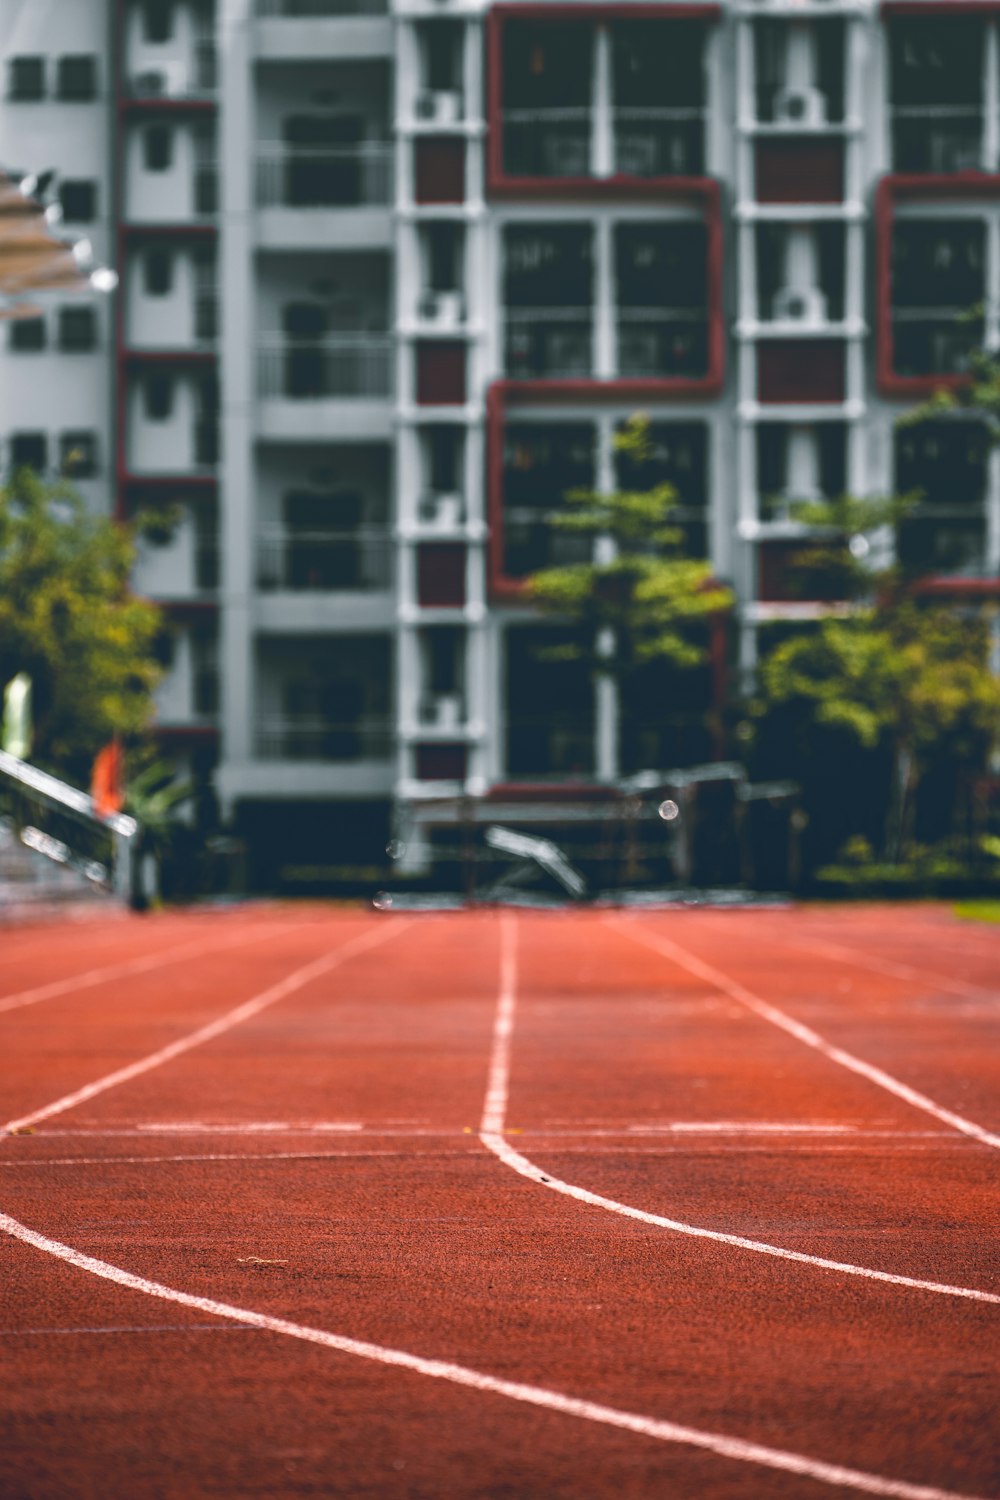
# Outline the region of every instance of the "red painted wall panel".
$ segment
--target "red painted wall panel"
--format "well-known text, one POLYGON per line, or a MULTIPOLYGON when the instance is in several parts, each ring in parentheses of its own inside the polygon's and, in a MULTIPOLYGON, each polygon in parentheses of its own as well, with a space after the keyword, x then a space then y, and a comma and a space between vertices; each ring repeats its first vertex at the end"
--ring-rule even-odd
POLYGON ((845 399, 846 381, 846 346, 839 340, 782 340, 763 342, 758 345, 758 398, 760 402, 772 404, 795 403, 839 403, 845 399))
POLYGON ((416 775, 418 780, 464 780, 466 775, 467 747, 461 744, 426 744, 417 746, 415 751, 416 775))
POLYGON ((433 543, 419 547, 417 553, 417 590, 419 604, 424 607, 460 607, 464 605, 466 594, 466 549, 462 543, 433 543))
POLYGON ((426 341, 416 345, 416 379, 417 403, 423 405, 463 405, 466 399, 466 348, 464 343, 455 341, 426 341))
POLYGON ((417 203, 463 203, 465 196, 465 145, 461 138, 432 136, 417 139, 415 143, 415 195, 417 203))
POLYGON ((841 141, 798 139, 787 141, 759 141, 756 146, 756 199, 762 203, 841 203, 844 197, 844 150, 841 141))

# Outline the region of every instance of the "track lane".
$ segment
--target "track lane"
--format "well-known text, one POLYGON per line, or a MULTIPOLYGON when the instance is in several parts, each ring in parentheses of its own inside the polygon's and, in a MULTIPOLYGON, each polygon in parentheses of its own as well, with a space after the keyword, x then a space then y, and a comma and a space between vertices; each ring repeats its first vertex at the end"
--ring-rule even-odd
MULTIPOLYGON (((930 1476, 976 1494, 978 1478, 991 1472, 979 1435, 989 1429, 989 1412, 974 1384, 960 1391, 962 1372, 987 1364, 994 1324, 931 1312, 916 1336, 911 1318, 879 1295, 837 1294, 814 1281, 805 1296, 815 1328, 803 1331, 803 1290, 787 1267, 755 1267, 751 1280, 734 1285, 730 1250, 664 1246, 664 1236, 609 1223, 609 1216, 558 1201, 521 1182, 499 1183, 494 1165, 459 1150, 434 1160, 425 1139, 400 1172, 400 1162, 258 1163, 240 1169, 163 1163, 155 1169, 117 1164, 111 1180, 121 1192, 116 1222, 104 1225, 105 1245, 152 1275, 173 1268, 224 1294, 246 1284, 236 1266, 253 1231, 258 1255, 287 1260, 295 1269, 250 1284, 282 1316, 301 1317, 304 1303, 323 1318, 399 1346, 401 1329, 414 1335, 408 1346, 446 1360, 460 1355, 486 1369, 551 1386, 558 1374, 570 1389, 668 1420, 703 1420, 742 1437, 797 1445, 822 1457, 871 1461, 877 1472, 930 1476), (962 1435, 961 1453, 935 1454, 935 1414, 950 1380, 949 1424, 962 1435), (719 1326, 719 1289, 724 1289, 730 1326, 719 1326), (831 1382, 836 1393, 837 1431, 830 1431, 831 1382), (895 1441, 871 1432, 872 1412, 895 1441)), ((99 1164, 81 1170, 76 1205, 40 1163, 37 1177, 18 1174, 17 1198, 72 1234, 75 1212, 97 1225, 108 1200, 109 1175, 99 1164)), ((379 1034, 378 997, 370 996, 371 1117, 393 1104, 399 1075, 425 1066, 411 1036, 393 1053, 379 1034)), ((428 927, 396 986, 432 1005, 435 981, 420 957, 431 949, 428 927)), ((476 1001, 475 1031, 491 1012, 496 978, 476 1001)), ((708 1484, 687 1493, 723 1494, 719 1460, 711 1460, 708 1484)), ((492 936, 489 919, 478 919, 472 930, 480 947, 492 936)), ((814 1482, 796 1479, 789 1493, 813 1493, 814 1482)), ((38 1146, 38 1137, 8 1142, 4 1150, 38 1146)), ((564 1064, 560 1049, 549 1048, 549 1069, 564 1064)), ((586 1494, 587 1469, 577 1471, 578 1493, 586 1494)))

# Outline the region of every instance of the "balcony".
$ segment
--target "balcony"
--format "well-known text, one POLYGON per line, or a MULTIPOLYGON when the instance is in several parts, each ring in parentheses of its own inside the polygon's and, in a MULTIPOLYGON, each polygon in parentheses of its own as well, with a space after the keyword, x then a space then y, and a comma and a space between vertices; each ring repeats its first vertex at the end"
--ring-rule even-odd
POLYGON ((638 177, 698 176, 703 172, 705 111, 699 108, 664 108, 651 107, 622 107, 613 111, 614 169, 616 174, 638 177))
POLYGON ((390 588, 392 577, 392 545, 384 527, 362 527, 351 530, 294 530, 284 527, 263 528, 258 537, 257 560, 257 584, 261 590, 329 594, 383 591, 390 588))
POLYGON ((592 134, 592 112, 588 106, 538 109, 509 109, 504 112, 503 138, 505 171, 515 177, 565 178, 591 176, 592 134))
POLYGON ((257 157, 256 198, 259 207, 301 210, 332 210, 387 206, 393 198, 393 147, 388 143, 375 142, 343 147, 290 148, 279 144, 266 144, 259 148, 257 157))
POLYGON ((682 377, 697 378, 705 375, 708 365, 707 318, 705 309, 630 308, 618 310, 617 337, 618 346, 617 373, 619 377, 660 379, 682 377))
POLYGON ((382 400, 391 396, 393 388, 393 341, 389 335, 355 334, 331 334, 315 340, 292 340, 277 338, 263 341, 258 348, 258 395, 264 399, 308 403, 348 399, 382 400))
POLYGON ((969 371, 971 354, 983 344, 985 325, 983 317, 969 314, 968 307, 893 307, 892 314, 893 371, 898 376, 909 378, 933 375, 963 375, 969 371))
POLYGON ((259 721, 256 733, 256 756, 262 760, 351 763, 387 760, 391 754, 393 743, 393 726, 387 717, 347 719, 339 722, 323 716, 270 716, 259 721))
POLYGON ((996 166, 985 161, 984 119, 982 110, 975 106, 920 106, 892 110, 892 156, 894 170, 901 173, 948 174, 971 171, 994 171, 996 166))
POLYGON ((512 379, 590 379, 593 371, 593 310, 589 307, 519 307, 506 308, 506 372, 512 379))

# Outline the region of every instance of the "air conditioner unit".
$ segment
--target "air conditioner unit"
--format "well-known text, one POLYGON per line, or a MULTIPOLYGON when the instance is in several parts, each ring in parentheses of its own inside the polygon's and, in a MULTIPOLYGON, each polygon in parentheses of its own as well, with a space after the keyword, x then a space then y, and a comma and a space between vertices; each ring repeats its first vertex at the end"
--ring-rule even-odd
POLYGON ((827 123, 827 111, 825 95, 818 89, 813 87, 793 87, 780 89, 775 96, 774 107, 774 116, 777 123, 809 127, 821 126, 827 123))
POLYGON ((461 526, 463 519, 463 503, 461 495, 456 493, 435 493, 426 498, 422 507, 422 517, 426 525, 441 530, 455 530, 461 526))
POLYGON ((783 287, 775 294, 772 305, 772 316, 775 321, 821 324, 828 320, 828 305, 826 295, 818 287, 783 287))
POLYGON ((439 730, 454 731, 460 727, 463 719, 463 706, 461 696, 457 693, 441 693, 427 699, 424 710, 425 723, 439 730))
POLYGON ((462 113, 462 101, 460 93, 454 90, 424 90, 417 95, 415 107, 416 118, 423 123, 438 125, 449 125, 460 121, 462 113))
POLYGON ((175 97, 183 95, 186 90, 186 70, 182 62, 169 62, 156 67, 145 69, 132 75, 131 82, 132 94, 138 97, 175 97))
POLYGON ((462 323, 464 314, 464 299, 461 292, 456 291, 432 292, 421 294, 418 308, 420 321, 442 328, 456 328, 462 323))

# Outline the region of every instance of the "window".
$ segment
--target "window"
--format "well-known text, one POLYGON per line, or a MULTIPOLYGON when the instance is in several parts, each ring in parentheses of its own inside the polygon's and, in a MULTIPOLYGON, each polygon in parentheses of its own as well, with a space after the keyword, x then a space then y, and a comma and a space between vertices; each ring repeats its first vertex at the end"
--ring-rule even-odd
POLYGON ((59 347, 66 352, 88 352, 96 347, 97 339, 96 310, 91 306, 63 307, 59 313, 59 347))
POLYGON ((144 384, 145 409, 147 420, 159 422, 168 420, 172 412, 174 391, 173 380, 169 374, 157 374, 149 375, 144 384))
POLYGON ((169 41, 173 33, 173 0, 145 0, 143 8, 143 37, 146 42, 161 44, 169 41))
POLYGON ((60 57, 57 66, 57 97, 67 102, 87 102, 95 99, 97 95, 97 63, 94 55, 80 54, 60 57))
POLYGON ((905 376, 959 373, 967 368, 970 351, 982 343, 984 332, 983 305, 987 283, 986 268, 987 239, 984 219, 940 220, 903 218, 894 225, 892 246, 892 328, 894 373, 905 376))
POLYGON ((979 17, 962 15, 895 18, 890 27, 890 81, 894 169, 903 172, 948 172, 980 169, 982 162, 984 111, 983 86, 983 57, 988 54, 984 23, 979 17))
POLYGON ((10 441, 10 468, 14 473, 23 468, 29 468, 39 473, 44 472, 47 467, 47 434, 40 432, 23 432, 12 434, 10 441))
POLYGON ((146 293, 151 296, 166 296, 171 292, 173 283, 173 253, 160 245, 147 250, 144 259, 144 284, 146 293))
POLYGON ((40 56, 20 56, 9 59, 8 80, 8 97, 19 102, 37 101, 43 99, 45 94, 45 59, 40 56))
POLYGON ((97 217, 97 184, 92 180, 81 179, 77 180, 66 179, 61 182, 59 190, 60 202, 65 220, 75 223, 84 223, 91 222, 97 217))
POLYGON ((590 376, 593 366, 593 231, 590 225, 519 225, 506 227, 504 238, 504 297, 506 308, 506 372, 516 378, 565 378, 590 376))
POLYGON ((590 560, 592 543, 590 537, 552 527, 552 514, 561 509, 567 491, 592 488, 595 476, 595 429, 589 424, 547 424, 512 424, 506 431, 503 456, 503 572, 508 578, 522 577, 541 568, 590 560))
POLYGON ((10 326, 8 339, 9 347, 12 351, 23 352, 31 352, 43 350, 46 346, 46 321, 41 316, 13 321, 10 326))
POLYGON ((617 224, 614 236, 617 311, 618 371, 621 376, 647 378, 705 374, 707 366, 707 237, 703 224, 639 224, 617 224))
POLYGON ((160 172, 169 170, 173 160, 173 131, 169 125, 158 123, 148 127, 143 134, 143 144, 144 166, 147 171, 160 172))
POLYGON ((64 476, 76 479, 94 478, 97 473, 97 435, 92 431, 67 431, 60 435, 60 471, 64 476))

